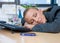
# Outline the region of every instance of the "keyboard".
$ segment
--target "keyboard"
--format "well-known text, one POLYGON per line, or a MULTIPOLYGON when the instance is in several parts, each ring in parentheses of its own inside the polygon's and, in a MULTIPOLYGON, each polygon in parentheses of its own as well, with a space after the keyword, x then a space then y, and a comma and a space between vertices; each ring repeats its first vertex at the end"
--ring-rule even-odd
POLYGON ((15 31, 26 32, 32 31, 31 30, 22 26, 19 26, 10 24, 4 23, 0 23, 0 26, 2 26, 10 30, 15 31))

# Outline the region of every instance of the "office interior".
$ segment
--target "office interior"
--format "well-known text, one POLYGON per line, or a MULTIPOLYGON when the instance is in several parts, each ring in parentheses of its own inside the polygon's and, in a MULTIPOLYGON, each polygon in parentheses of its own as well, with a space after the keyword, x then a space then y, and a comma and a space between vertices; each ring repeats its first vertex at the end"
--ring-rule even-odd
POLYGON ((18 24, 21 20, 19 20, 23 17, 23 13, 25 9, 29 6, 35 7, 43 9, 43 10, 49 8, 47 7, 54 6, 55 5, 60 6, 60 2, 59 4, 60 0, 40 0, 42 1, 38 0, 32 0, 34 1, 30 0, 0 0, 0 16, 1 14, 0 19, 2 21, 6 21, 7 23, 14 24, 18 24), (17 21, 18 23, 16 23, 17 21), (12 23, 12 21, 13 21, 13 22, 12 23))
MULTIPOLYGON (((0 0, 0 21, 6 21, 6 23, 14 25, 18 25, 21 26, 21 20, 23 17, 23 13, 26 8, 31 7, 37 7, 39 9, 43 9, 44 10, 52 6, 60 6, 60 0, 0 0)), ((34 33, 37 35, 35 36, 21 36, 19 31, 19 33, 15 33, 11 31, 2 30, 2 32, 0 27, 0 29, 0 43, 60 43, 60 33, 55 34, 57 33, 48 33, 34 32, 27 32, 30 33, 34 33)))

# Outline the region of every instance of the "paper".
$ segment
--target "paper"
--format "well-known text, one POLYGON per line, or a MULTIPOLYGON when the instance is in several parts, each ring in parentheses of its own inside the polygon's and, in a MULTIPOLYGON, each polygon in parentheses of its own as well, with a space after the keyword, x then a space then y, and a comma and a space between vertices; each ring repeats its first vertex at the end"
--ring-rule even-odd
POLYGON ((0 35, 0 43, 16 43, 16 40, 14 40, 8 37, 1 34, 0 35))
POLYGON ((14 4, 3 4, 2 6, 2 10, 4 13, 5 14, 16 14, 16 5, 14 4))

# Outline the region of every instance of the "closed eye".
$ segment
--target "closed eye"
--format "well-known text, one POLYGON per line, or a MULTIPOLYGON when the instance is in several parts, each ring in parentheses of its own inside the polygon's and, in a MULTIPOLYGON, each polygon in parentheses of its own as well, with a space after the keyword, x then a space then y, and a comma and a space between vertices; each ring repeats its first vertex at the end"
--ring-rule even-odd
POLYGON ((34 20, 31 20, 30 24, 33 24, 34 22, 34 20))

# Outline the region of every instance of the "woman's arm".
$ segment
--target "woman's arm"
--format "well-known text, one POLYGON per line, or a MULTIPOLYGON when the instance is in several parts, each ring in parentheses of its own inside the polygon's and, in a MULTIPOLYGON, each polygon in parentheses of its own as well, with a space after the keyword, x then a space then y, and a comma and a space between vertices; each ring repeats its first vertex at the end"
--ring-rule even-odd
POLYGON ((25 25, 26 27, 31 29, 32 31, 41 32, 60 32, 60 12, 58 12, 56 18, 55 16, 55 20, 53 22, 49 23, 40 24, 34 25, 30 25, 32 24, 25 25))
POLYGON ((33 31, 42 32, 60 32, 60 11, 59 11, 56 16, 54 21, 50 23, 39 24, 35 25, 32 29, 33 31))

